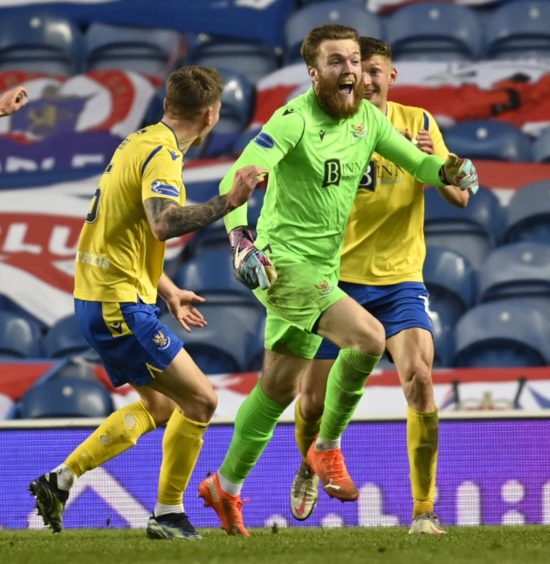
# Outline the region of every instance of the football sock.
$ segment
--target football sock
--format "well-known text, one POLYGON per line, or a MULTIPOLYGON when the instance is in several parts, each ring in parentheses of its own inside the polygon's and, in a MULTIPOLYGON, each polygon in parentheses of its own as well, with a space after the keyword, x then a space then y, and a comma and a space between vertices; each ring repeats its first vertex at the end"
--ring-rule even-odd
POLYGON ((241 405, 237 413, 232 441, 223 463, 219 469, 220 478, 223 477, 234 484, 242 484, 262 453, 271 438, 275 427, 285 407, 273 401, 265 395, 261 387, 261 382, 259 382, 241 405))
POLYGON ((437 465, 438 443, 438 412, 418 412, 409 407, 407 418, 407 442, 410 470, 411 488, 414 502, 413 513, 413 519, 423 513, 432 513, 434 508, 435 484, 437 465))
POLYGON ((57 487, 62 490, 68 491, 72 486, 76 478, 75 474, 63 463, 51 471, 51 473, 57 473, 57 487))
POLYGON ((319 440, 335 440, 339 438, 347 426, 363 394, 365 382, 381 357, 363 353, 349 348, 340 350, 338 356, 329 373, 323 415, 319 433, 319 440))
POLYGON ((184 513, 184 508, 182 503, 174 505, 168 505, 156 503, 154 510, 154 516, 157 517, 164 515, 176 513, 184 513))
POLYGON ((317 419, 309 421, 303 418, 300 409, 300 398, 299 396, 295 403, 295 436, 296 442, 301 453, 304 458, 306 457, 308 449, 318 434, 321 422, 321 416, 317 419))
POLYGON ((90 470, 99 466, 135 445, 139 437, 157 428, 153 418, 140 400, 114 412, 86 439, 73 451, 65 461, 65 465, 78 477, 90 470))
POLYGON ((163 455, 159 478, 158 493, 158 504, 175 506, 181 504, 183 499, 183 495, 195 466, 203 443, 203 435, 209 424, 190 420, 184 416, 180 409, 175 408, 167 424, 163 439, 163 455))

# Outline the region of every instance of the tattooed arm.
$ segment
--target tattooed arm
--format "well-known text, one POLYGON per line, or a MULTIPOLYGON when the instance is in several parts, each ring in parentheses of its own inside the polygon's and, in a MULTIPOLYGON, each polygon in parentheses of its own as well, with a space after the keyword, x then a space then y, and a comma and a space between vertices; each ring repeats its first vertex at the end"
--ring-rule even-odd
POLYGON ((156 238, 162 241, 190 232, 200 229, 222 217, 247 201, 259 181, 258 177, 268 172, 265 168, 254 166, 246 166, 237 171, 232 188, 227 194, 216 197, 206 203, 188 206, 180 206, 175 201, 165 198, 150 198, 144 201, 144 207, 151 228, 156 238))

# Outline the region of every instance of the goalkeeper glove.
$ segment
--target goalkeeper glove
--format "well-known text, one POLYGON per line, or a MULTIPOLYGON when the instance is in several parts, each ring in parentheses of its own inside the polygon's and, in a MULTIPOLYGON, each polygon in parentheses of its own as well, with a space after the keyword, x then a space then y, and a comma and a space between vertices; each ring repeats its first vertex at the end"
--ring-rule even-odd
POLYGON ((445 162, 441 167, 439 173, 440 180, 448 185, 458 186, 462 190, 468 190, 471 195, 475 194, 479 188, 478 175, 475 167, 473 163, 470 159, 462 159, 450 152, 445 162))
POLYGON ((252 231, 249 227, 241 226, 232 230, 229 234, 233 257, 233 270, 235 278, 250 289, 254 289, 258 287, 265 290, 276 280, 277 276, 274 266, 266 255, 254 245, 254 236, 252 231))

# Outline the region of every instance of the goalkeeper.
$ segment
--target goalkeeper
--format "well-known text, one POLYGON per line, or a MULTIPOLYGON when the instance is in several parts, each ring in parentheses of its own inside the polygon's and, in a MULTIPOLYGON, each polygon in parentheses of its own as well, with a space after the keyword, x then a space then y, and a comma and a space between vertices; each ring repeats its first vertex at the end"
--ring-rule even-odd
POLYGON ((199 494, 208 506, 213 507, 227 533, 248 536, 243 520, 240 493, 244 481, 265 448, 282 413, 296 396, 300 379, 311 363, 324 337, 341 349, 329 373, 322 423, 317 437, 308 452, 308 462, 319 476, 328 494, 344 501, 356 500, 359 492, 347 471, 340 447, 340 439, 361 397, 365 382, 386 348, 383 325, 338 286, 339 266, 344 234, 360 181, 374 151, 411 173, 422 182, 442 186, 453 184, 465 190, 477 190, 477 174, 472 163, 452 155, 445 160, 420 151, 393 127, 390 122, 375 106, 364 100, 360 51, 357 32, 353 28, 330 24, 315 28, 304 39, 301 50, 313 87, 275 112, 254 140, 249 144, 220 185, 221 193, 228 191, 236 170, 248 162, 260 165, 269 171, 268 185, 255 242, 247 223, 245 207, 228 214, 225 219, 233 250, 235 272, 238 278, 251 288, 267 310, 263 377, 238 410, 232 441, 221 467, 199 485, 199 494))
MULTIPOLYGON (((424 185, 386 160, 376 156, 362 180, 347 229, 341 261, 340 286, 383 324, 386 334, 386 349, 396 366, 408 405, 407 432, 411 487, 414 503, 411 533, 439 534, 443 532, 434 511, 434 498, 438 444, 438 417, 434 399, 431 374, 434 354, 434 348, 427 290, 423 283, 422 269, 426 251, 424 239, 424 185)), ((397 78, 397 71, 392 65, 391 46, 379 39, 360 37, 365 97, 383 112, 397 129, 415 141, 422 150, 445 158, 449 154, 436 123, 428 113, 418 108, 387 102, 388 90, 397 78)), ((301 385, 301 394, 296 404, 296 440, 304 459, 294 478, 291 490, 291 512, 297 520, 306 520, 312 512, 318 499, 318 477, 312 470, 306 459, 307 452, 319 429, 328 374, 338 354, 338 347, 324 339, 313 363, 304 375, 301 385)), ((469 193, 452 186, 440 188, 440 195, 453 205, 464 207, 468 203, 469 193)))

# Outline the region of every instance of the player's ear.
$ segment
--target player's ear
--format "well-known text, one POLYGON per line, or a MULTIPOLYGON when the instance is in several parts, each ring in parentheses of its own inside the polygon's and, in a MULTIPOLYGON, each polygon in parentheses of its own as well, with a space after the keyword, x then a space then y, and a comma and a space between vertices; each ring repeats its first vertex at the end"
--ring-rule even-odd
POLYGON ((315 67, 311 66, 307 66, 307 70, 308 74, 312 80, 316 78, 318 75, 317 69, 315 67))
POLYGON ((390 74, 388 84, 390 85, 394 84, 397 79, 398 72, 396 68, 392 66, 390 72, 390 74))

